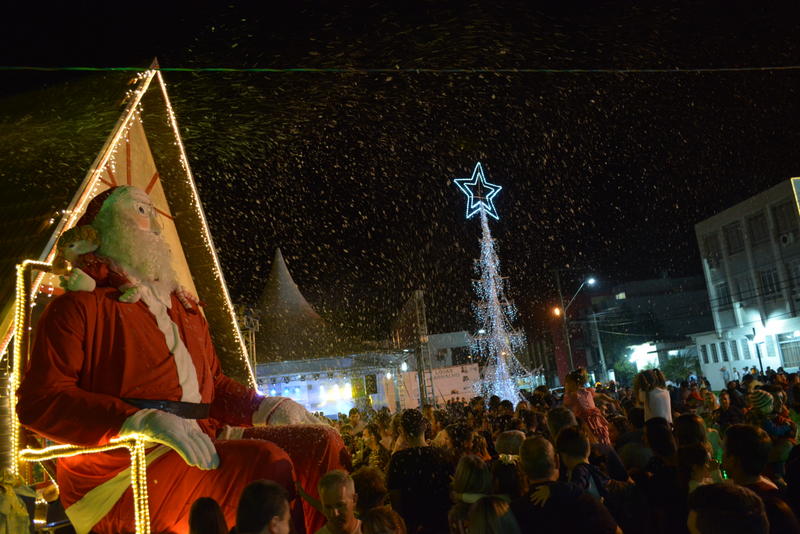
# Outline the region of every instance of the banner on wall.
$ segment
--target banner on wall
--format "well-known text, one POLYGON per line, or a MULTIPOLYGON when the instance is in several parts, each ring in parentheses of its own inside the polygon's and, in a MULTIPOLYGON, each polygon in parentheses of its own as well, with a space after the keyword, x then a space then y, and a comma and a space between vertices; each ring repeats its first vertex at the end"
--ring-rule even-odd
MULTIPOLYGON (((433 387, 438 405, 457 398, 471 399, 475 394, 473 386, 480 379, 478 363, 432 369, 433 387)), ((419 385, 416 371, 402 373, 398 384, 400 403, 401 408, 419 408, 419 385)), ((394 406, 393 398, 389 405, 394 406)), ((391 389, 387 387, 387 396, 391 389)))

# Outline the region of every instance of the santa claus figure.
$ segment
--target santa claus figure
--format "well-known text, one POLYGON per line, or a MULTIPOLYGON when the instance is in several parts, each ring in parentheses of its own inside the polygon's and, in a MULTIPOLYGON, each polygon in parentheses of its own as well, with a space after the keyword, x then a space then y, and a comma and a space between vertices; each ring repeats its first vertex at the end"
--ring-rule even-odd
MULTIPOLYGON (((101 445, 118 436, 143 433, 153 442, 146 452, 152 532, 188 532, 188 513, 195 498, 209 496, 220 504, 230 527, 234 525, 236 507, 241 490, 252 480, 269 479, 280 483, 294 496, 296 483, 315 496, 318 479, 326 472, 350 462, 340 436, 290 399, 261 396, 222 374, 205 319, 195 300, 181 293, 151 200, 141 189, 125 186, 112 189, 93 199, 79 225, 90 224, 100 235, 100 245, 94 252, 138 292, 135 301, 120 300, 120 290, 107 282, 87 285, 92 290, 70 291, 52 301, 38 322, 30 361, 18 393, 17 413, 23 425, 54 441, 89 446, 101 445)), ((57 474, 63 504, 77 532, 118 533, 134 531, 132 491, 130 487, 128 450, 121 449, 102 453, 81 455, 59 460, 57 474)), ((322 516, 296 499, 293 505, 296 531, 312 533, 325 522, 322 516)))

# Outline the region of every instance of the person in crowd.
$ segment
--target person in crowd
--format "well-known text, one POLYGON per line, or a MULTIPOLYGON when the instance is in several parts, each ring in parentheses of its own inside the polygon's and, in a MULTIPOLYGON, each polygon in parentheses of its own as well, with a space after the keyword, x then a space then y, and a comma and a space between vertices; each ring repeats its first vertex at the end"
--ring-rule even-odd
POLYGON ((389 506, 380 506, 371 509, 361 516, 362 534, 406 534, 407 532, 405 524, 401 516, 389 506))
POLYGON ((451 462, 455 468, 459 460, 463 455, 471 453, 473 449, 473 430, 466 423, 455 423, 448 425, 445 429, 445 435, 440 445, 447 453, 450 456, 451 462))
POLYGON ((744 419, 744 414, 740 406, 732 402, 730 389, 720 392, 719 399, 720 407, 714 413, 712 419, 713 423, 717 426, 720 432, 724 434, 725 431, 730 425, 742 423, 744 419))
POLYGON ((528 483, 528 492, 512 502, 511 509, 523 532, 558 532, 568 534, 614 534, 621 532, 608 510, 594 498, 572 485, 558 481, 559 475, 559 461, 553 445, 546 439, 540 436, 525 439, 520 450, 520 462, 528 483), (546 498, 542 497, 542 487, 546 488, 546 498))
POLYGON ((590 446, 589 441, 578 427, 569 427, 564 429, 559 433, 555 443, 556 449, 559 454, 561 464, 565 467, 565 481, 569 482, 599 500, 604 499, 607 495, 606 485, 609 479, 607 475, 603 474, 597 467, 589 463, 590 446))
MULTIPOLYGON (((591 448, 590 462, 604 470, 612 479, 625 482, 628 478, 628 474, 619 456, 611 445, 596 442, 592 442, 591 448)), ((579 425, 574 412, 562 406, 551 409, 547 414, 547 427, 551 441, 555 441, 559 432, 565 428, 579 425)), ((590 440, 594 439, 594 435, 587 432, 587 436, 590 440)))
POLYGON ((349 410, 349 417, 348 415, 349 422, 352 427, 351 433, 355 436, 359 435, 363 430, 366 426, 367 422, 363 419, 359 409, 354 407, 349 410))
POLYGON ((384 470, 388 464, 390 456, 390 452, 384 447, 381 441, 381 437, 380 427, 375 423, 369 423, 364 428, 362 435, 363 441, 367 452, 366 457, 366 464, 379 469, 384 470))
POLYGON ((520 528, 511 510, 509 502, 502 497, 494 496, 487 496, 480 499, 470 507, 469 516, 470 534, 521 534, 520 528))
POLYGON ((247 485, 243 491, 239 500, 236 516, 235 534, 289 534, 291 530, 290 519, 290 507, 287 498, 288 494, 284 488, 275 482, 266 480, 258 480, 247 485))
POLYGON ((541 415, 532 410, 523 410, 518 413, 517 417, 521 424, 521 431, 528 435, 534 435, 539 429, 539 423, 541 415))
POLYGON ((608 431, 608 422, 594 404, 595 389, 584 387, 588 379, 586 369, 579 368, 568 374, 565 380, 565 387, 564 406, 572 410, 574 414, 586 424, 594 435, 597 442, 609 445, 611 444, 608 431))
POLYGON ((773 442, 763 429, 751 425, 739 424, 727 428, 723 458, 723 467, 734 482, 753 491, 763 500, 770 526, 770 533, 799 533, 800 529, 797 518, 785 500, 777 485, 764 476, 773 442))
POLYGON ((192 505, 189 518, 189 534, 228 534, 228 529, 225 518, 219 505, 213 498, 207 497, 200 497, 192 505))
POLYGON ((393 439, 391 427, 392 416, 388 408, 383 407, 376 414, 374 421, 378 426, 380 434, 380 442, 387 451, 392 451, 393 439))
POLYGON ((743 392, 740 388, 740 380, 735 380, 730 382, 726 386, 726 390, 729 396, 731 404, 743 412, 746 407, 746 400, 743 392))
POLYGON ((712 458, 716 460, 721 459, 722 453, 721 439, 716 429, 707 429, 703 418, 695 414, 688 413, 680 415, 676 420, 673 431, 677 447, 695 444, 700 444, 706 447, 712 458))
POLYGON ((669 424, 664 418, 657 417, 649 420, 645 423, 645 439, 646 443, 652 451, 653 455, 645 470, 650 477, 637 482, 644 494, 648 504, 654 532, 663 533, 685 532, 686 527, 685 523, 686 511, 686 490, 681 486, 678 474, 677 453, 677 445, 669 424))
POLYGON ((447 532, 447 513, 450 505, 449 488, 450 477, 455 471, 447 455, 438 448, 427 446, 424 438, 426 422, 421 413, 415 409, 407 409, 402 412, 400 420, 400 437, 407 443, 408 447, 392 455, 387 470, 386 480, 393 508, 403 517, 409 532, 447 532))
POLYGON ((353 481, 355 493, 358 497, 356 504, 356 511, 359 517, 363 517, 366 512, 373 508, 386 505, 388 500, 388 490, 386 486, 384 474, 382 470, 371 466, 365 466, 353 472, 351 476, 353 481))
POLYGON ((719 467, 712 459, 706 447, 698 443, 682 446, 678 448, 677 456, 678 460, 678 473, 681 486, 685 488, 687 495, 694 491, 699 486, 714 482, 722 482, 722 478, 712 480, 711 475, 712 471, 719 472, 719 467))
POLYGON ((522 431, 514 430, 509 430, 499 434, 495 442, 495 449, 498 454, 514 455, 518 455, 520 447, 526 436, 522 431))
POLYGON ((499 456, 496 460, 492 462, 492 493, 513 500, 525 494, 526 490, 526 484, 525 477, 521 469, 518 455, 504 455, 499 456))
POLYGON ((717 398, 712 389, 702 388, 700 392, 703 401, 702 405, 698 408, 697 412, 707 423, 711 422, 715 411, 719 408, 719 403, 717 398))
POLYGON ((642 407, 632 407, 627 412, 627 420, 630 425, 630 429, 626 432, 620 435, 614 443, 615 448, 619 451, 628 444, 633 442, 642 444, 644 440, 644 433, 645 413, 642 407))
POLYGON ((608 419, 609 423, 609 435, 612 446, 616 446, 621 436, 625 435, 633 429, 627 417, 623 415, 615 415, 608 419))
POLYGON ((432 412, 432 417, 429 421, 431 425, 432 434, 434 437, 439 435, 448 425, 450 423, 450 419, 447 411, 442 409, 437 409, 432 412))
POLYGON ((479 499, 491 493, 492 485, 492 478, 486 463, 476 455, 464 455, 459 461, 451 486, 451 497, 454 503, 449 512, 448 516, 449 532, 453 534, 465 534, 468 530, 469 507, 479 499))
POLYGON ((340 470, 334 470, 325 474, 319 481, 318 490, 320 497, 320 503, 327 521, 323 527, 317 530, 316 534, 361 534, 361 521, 356 517, 355 512, 358 496, 355 491, 355 486, 352 478, 347 472, 340 470))
POLYGON ((510 400, 505 399, 501 401, 498 405, 497 416, 501 417, 506 416, 510 418, 513 418, 515 414, 514 405, 510 400))
POLYGON ((489 451, 488 443, 483 435, 479 433, 473 433, 473 443, 472 452, 486 462, 490 462, 493 459, 491 454, 489 451))
POLYGON ((634 378, 634 397, 639 406, 644 407, 645 421, 655 417, 661 417, 672 423, 672 412, 670 396, 666 386, 666 380, 662 372, 657 369, 649 369, 641 372, 634 378))
POLYGON ((741 486, 720 483, 703 486, 698 488, 689 496, 687 524, 690 534, 767 534, 771 531, 762 500, 755 493, 741 486))

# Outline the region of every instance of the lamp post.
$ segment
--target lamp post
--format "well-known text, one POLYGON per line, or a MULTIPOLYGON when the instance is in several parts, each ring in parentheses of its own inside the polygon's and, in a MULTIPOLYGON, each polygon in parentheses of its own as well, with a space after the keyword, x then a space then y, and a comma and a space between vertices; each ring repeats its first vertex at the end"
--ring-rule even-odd
POLYGON ((596 284, 596 280, 593 276, 583 280, 573 296, 568 303, 564 306, 564 299, 560 279, 560 271, 555 270, 556 279, 559 296, 560 307, 555 308, 553 311, 555 316, 563 316, 563 326, 570 367, 570 371, 575 369, 569 333, 568 320, 568 310, 580 292, 586 285, 593 286, 596 284))

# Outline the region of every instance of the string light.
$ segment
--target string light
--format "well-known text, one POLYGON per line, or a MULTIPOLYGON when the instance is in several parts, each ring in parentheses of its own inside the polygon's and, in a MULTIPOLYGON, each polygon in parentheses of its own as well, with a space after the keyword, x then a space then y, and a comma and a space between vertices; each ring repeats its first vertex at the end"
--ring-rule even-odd
POLYGON ((156 73, 168 114, 168 119, 174 133, 176 144, 179 148, 181 164, 186 174, 186 182, 192 191, 191 202, 196 214, 201 221, 202 235, 205 248, 213 260, 212 271, 222 290, 230 327, 239 347, 239 356, 247 371, 250 388, 256 389, 257 385, 254 373, 250 363, 246 346, 238 324, 234 306, 222 274, 222 269, 217 255, 195 183, 185 151, 179 131, 176 117, 170 102, 165 83, 160 72, 156 73))
POLYGON ((131 455, 131 464, 130 471, 131 485, 134 502, 134 521, 136 534, 150 534, 149 501, 147 487, 147 463, 146 452, 147 436, 140 434, 133 434, 110 440, 108 444, 91 447, 87 447, 65 444, 54 445, 38 449, 22 449, 17 456, 17 461, 40 462, 61 458, 66 458, 86 454, 105 452, 121 448, 127 448, 131 455))
MULTIPOLYGON (((114 158, 118 142, 127 137, 134 120, 141 123, 141 102, 155 76, 157 76, 167 112, 168 122, 174 134, 175 144, 179 149, 181 166, 186 176, 185 180, 192 192, 190 201, 194 211, 201 223, 201 233, 206 250, 212 259, 212 273, 222 290, 224 305, 230 328, 234 334, 235 342, 238 347, 238 356, 247 371, 247 377, 250 388, 257 388, 255 376, 250 361, 245 343, 237 322, 234 306, 222 274, 222 270, 193 178, 177 124, 177 120, 167 93, 165 81, 155 67, 137 74, 138 86, 126 93, 129 101, 113 135, 106 143, 81 184, 77 199, 73 198, 45 248, 46 253, 45 262, 52 263, 56 253, 55 244, 63 232, 74 226, 88 203, 99 191, 102 182, 101 177, 108 167, 115 168, 114 158)), ((0 345, 1 354, 10 342, 15 330, 11 324, 0 345)), ((45 273, 40 273, 33 284, 33 295, 38 290, 45 273)))
POLYGON ((479 161, 471 178, 462 178, 453 180, 459 188, 467 197, 467 219, 480 213, 482 232, 480 259, 475 263, 479 278, 473 283, 478 299, 474 309, 479 327, 478 334, 474 339, 475 350, 485 358, 483 377, 474 387, 479 395, 487 396, 496 395, 502 399, 517 400, 519 396, 515 378, 530 375, 514 355, 514 351, 524 347, 525 339, 522 333, 513 329, 512 325, 516 318, 516 307, 505 298, 504 281, 500 274, 499 260, 486 215, 499 219, 493 200, 502 188, 487 181, 479 161), (472 189, 477 188, 477 195, 472 189))
MULTIPOLYGON (((22 362, 27 359, 28 337, 26 330, 28 313, 45 274, 51 270, 51 263, 56 254, 55 243, 63 232, 74 226, 90 200, 99 192, 102 174, 111 166, 112 172, 116 164, 114 156, 119 140, 126 139, 134 120, 141 122, 141 100, 157 72, 152 69, 138 75, 140 83, 136 90, 128 94, 130 101, 113 136, 109 139, 81 185, 78 195, 62 213, 62 217, 46 248, 46 261, 27 260, 16 266, 16 300, 14 310, 14 322, 0 347, 0 353, 5 352, 12 337, 17 340, 14 344, 12 373, 8 385, 10 399, 19 387, 22 362), (41 271, 36 277, 31 292, 26 291, 28 274, 35 268, 41 271)), ((136 534, 150 534, 150 523, 147 486, 146 436, 136 435, 113 439, 106 445, 94 447, 84 447, 73 445, 55 445, 38 449, 25 449, 20 452, 21 430, 15 410, 10 410, 12 472, 18 476, 21 462, 40 462, 52 459, 106 451, 123 447, 129 449, 131 456, 130 472, 135 514, 136 534)), ((240 351, 240 356, 247 370, 251 387, 255 387, 256 382, 247 354, 243 339, 236 323, 233 305, 221 272, 221 267, 217 257, 179 133, 176 119, 167 95, 163 79, 157 74, 167 109, 168 119, 180 151, 180 162, 186 174, 186 180, 192 192, 191 203, 202 224, 202 234, 206 248, 213 259, 213 270, 215 278, 223 289, 226 306, 240 351)))
POLYGON ((480 212, 485 213, 499 221, 499 215, 494 205, 493 198, 501 191, 502 187, 494 184, 489 183, 486 179, 480 162, 478 162, 475 167, 471 178, 457 178, 453 180, 457 186, 467 197, 466 219, 468 219, 480 212), (488 194, 483 192, 488 190, 488 194))
MULTIPOLYGON (((114 134, 107 140, 100 153, 91 167, 78 190, 78 194, 71 201, 45 247, 44 262, 51 264, 56 254, 55 244, 63 233, 74 226, 88 203, 96 194, 101 183, 101 176, 114 153, 118 142, 128 131, 128 124, 136 114, 139 105, 153 78, 155 71, 151 69, 137 76, 141 85, 129 93, 130 100, 120 120, 114 134)), ((13 324, 9 328, 0 344, 0 354, 5 350, 17 330, 13 324)), ((37 276, 32 285, 32 295, 37 292, 45 273, 43 272, 37 276)))

